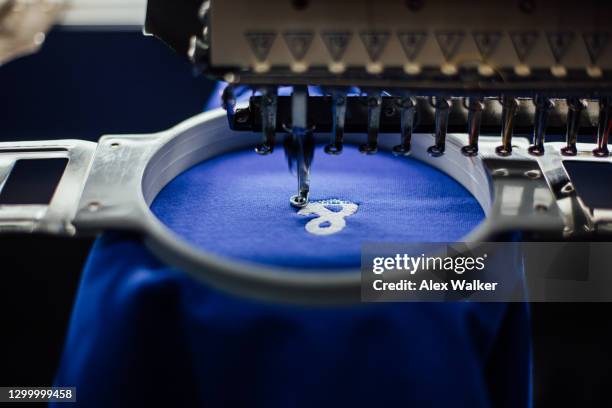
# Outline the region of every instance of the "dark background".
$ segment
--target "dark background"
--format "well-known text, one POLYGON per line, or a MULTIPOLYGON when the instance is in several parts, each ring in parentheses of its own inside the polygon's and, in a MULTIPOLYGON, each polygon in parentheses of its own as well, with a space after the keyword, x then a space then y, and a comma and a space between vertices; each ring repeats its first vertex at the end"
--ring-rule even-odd
MULTIPOLYGON (((0 66, 0 141, 79 138, 96 141, 103 134, 148 133, 164 130, 202 111, 214 85, 211 81, 193 75, 191 66, 156 39, 143 36, 139 30, 107 29, 103 31, 64 29, 56 29, 48 35, 47 40, 39 53, 0 66)), ((0 235, 0 385, 5 386, 46 386, 51 385, 60 356, 81 271, 93 239, 70 239, 42 236, 0 235)))
MULTIPOLYGON (((0 67, 0 141, 69 138, 96 140, 105 133, 147 133, 165 129, 201 111, 213 87, 212 82, 194 76, 189 65, 155 39, 142 36, 138 31, 115 30, 95 31, 57 29, 49 34, 47 42, 40 53, 0 67)), ((38 236, 0 236, 0 339, 0 386, 43 386, 51 384, 60 355, 80 274, 92 241, 88 239, 68 239, 38 236)), ((534 350, 534 393, 537 407, 576 406, 612 406, 611 376, 612 348, 612 306, 608 304, 533 304, 532 311, 534 350)))

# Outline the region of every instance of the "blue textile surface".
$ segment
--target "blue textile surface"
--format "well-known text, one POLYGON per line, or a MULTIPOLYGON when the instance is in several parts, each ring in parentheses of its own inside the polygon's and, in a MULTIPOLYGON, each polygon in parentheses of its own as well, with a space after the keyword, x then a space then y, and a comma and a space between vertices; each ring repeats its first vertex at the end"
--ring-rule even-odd
MULTIPOLYGON (((97 242, 84 272, 56 384, 76 387, 80 406, 161 406, 248 407, 391 406, 521 407, 530 405, 530 344, 526 306, 522 304, 436 303, 377 304, 313 308, 260 303, 218 292, 157 261, 134 237, 108 233, 97 242)), ((203 248, 227 257, 286 266, 353 266, 359 264, 359 242, 368 241, 460 240, 483 216, 476 202, 456 183, 435 170, 412 160, 400 160, 386 156, 362 157, 350 149, 340 158, 316 157, 313 179, 313 200, 336 198, 360 204, 356 213, 346 218, 346 228, 333 236, 311 236, 303 227, 310 217, 298 215, 288 204, 288 195, 295 190, 295 179, 286 173, 281 154, 260 158, 250 153, 236 153, 201 164, 177 178, 161 192, 152 208, 176 232, 203 248)))
POLYGON ((262 158, 251 151, 237 152, 212 159, 185 172, 162 190, 152 205, 153 212, 176 233, 203 249, 234 259, 285 266, 312 267, 358 267, 362 242, 435 242, 458 241, 475 227, 484 217, 481 207, 463 187, 443 173, 417 160, 396 158, 386 152, 366 157, 349 145, 340 156, 330 156, 317 149, 312 171, 312 201, 335 199, 356 203, 359 207, 356 213, 346 218, 346 228, 339 233, 327 236, 318 236, 307 233, 304 226, 312 216, 300 216, 289 204, 289 198, 297 189, 296 175, 290 174, 282 151, 262 158))

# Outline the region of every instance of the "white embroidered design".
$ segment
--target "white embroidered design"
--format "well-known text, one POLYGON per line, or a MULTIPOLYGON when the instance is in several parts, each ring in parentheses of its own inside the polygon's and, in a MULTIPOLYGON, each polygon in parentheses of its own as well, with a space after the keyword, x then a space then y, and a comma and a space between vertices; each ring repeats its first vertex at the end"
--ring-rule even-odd
POLYGON ((326 200, 311 202, 297 212, 300 215, 306 216, 314 214, 319 216, 310 220, 305 226, 306 231, 312 234, 321 236, 334 234, 339 232, 345 228, 346 224, 345 217, 352 215, 357 211, 359 205, 349 202, 336 199, 326 200))

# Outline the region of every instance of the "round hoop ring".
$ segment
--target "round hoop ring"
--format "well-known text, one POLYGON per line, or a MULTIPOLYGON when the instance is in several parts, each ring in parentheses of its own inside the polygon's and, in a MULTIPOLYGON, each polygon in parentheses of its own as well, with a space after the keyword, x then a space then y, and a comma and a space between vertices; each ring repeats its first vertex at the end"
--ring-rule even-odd
MULTIPOLYGON (((150 205, 164 186, 184 171, 200 162, 228 152, 254 147, 261 136, 255 133, 235 132, 229 129, 224 110, 218 109, 195 116, 165 132, 153 135, 129 136, 105 136, 100 140, 97 160, 101 162, 99 175, 95 164, 91 174, 92 186, 84 191, 77 216, 79 227, 106 229, 110 227, 135 230, 143 235, 145 245, 161 260, 186 272, 194 277, 214 286, 238 295, 267 301, 300 304, 326 304, 359 303, 361 294, 361 270, 322 270, 317 272, 247 263, 227 259, 197 248, 164 225, 150 210, 150 205), (87 213, 88 203, 94 201, 101 204, 94 217, 87 213), (122 183, 108 184, 109 168, 114 171, 122 183), (118 155, 120 149, 113 148, 118 142, 126 151, 118 155), (110 162, 112 156, 123 161, 114 165, 110 162)), ((432 141, 433 135, 417 135, 413 140, 413 156, 444 172, 464 186, 478 201, 487 215, 490 211, 493 193, 491 180, 480 157, 465 157, 461 152, 462 143, 458 136, 449 135, 444 159, 430 157, 425 151, 432 141)), ((494 230, 490 220, 486 219, 462 240, 466 242, 485 242, 494 230)), ((400 135, 386 135, 380 139, 380 148, 389 152, 398 141, 400 135)), ((346 143, 357 144, 362 135, 346 135, 346 143)), ((327 140, 329 135, 317 135, 317 141, 327 140)))

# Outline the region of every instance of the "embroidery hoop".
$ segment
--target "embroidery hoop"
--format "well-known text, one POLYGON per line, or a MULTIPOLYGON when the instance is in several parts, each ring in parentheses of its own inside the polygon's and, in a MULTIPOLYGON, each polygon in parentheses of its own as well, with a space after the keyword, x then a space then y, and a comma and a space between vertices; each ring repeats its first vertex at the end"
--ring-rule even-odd
MULTIPOLYGON (((163 261, 209 284, 235 294, 269 301, 305 304, 356 303, 360 302, 361 284, 360 270, 301 271, 294 269, 250 264, 224 258, 198 249, 165 226, 148 208, 161 189, 183 171, 204 160, 227 152, 254 147, 259 140, 259 134, 234 132, 228 128, 225 111, 218 109, 195 116, 167 131, 146 135, 111 135, 102 137, 98 143, 74 140, 10 143, 0 143, 0 181, 4 182, 16 160, 65 157, 70 160, 49 206, 3 206, 0 210, 0 231, 23 232, 38 232, 67 235, 99 233, 106 230, 132 231, 140 235, 151 252, 163 261)), ((461 240, 472 245, 491 240, 504 232, 528 230, 558 232, 582 222, 583 208, 562 165, 563 156, 556 154, 560 144, 551 143, 550 154, 538 158, 527 154, 528 140, 516 139, 512 157, 500 157, 495 154, 496 139, 483 137, 479 156, 467 157, 460 153, 467 135, 449 134, 444 158, 433 158, 425 152, 433 140, 433 135, 417 134, 413 139, 412 156, 442 171, 463 185, 479 202, 486 214, 486 220, 461 240), (509 193, 518 188, 534 194, 516 197, 509 193), (546 212, 541 211, 541 205, 546 205, 546 212)), ((398 142, 399 135, 388 135, 380 139, 380 149, 389 150, 398 142)), ((345 142, 357 144, 364 136, 348 134, 345 142)), ((318 141, 327 140, 330 135, 317 135, 318 141)), ((593 160, 578 156, 572 160, 593 160)), ((578 146, 588 150, 589 145, 578 146)))

